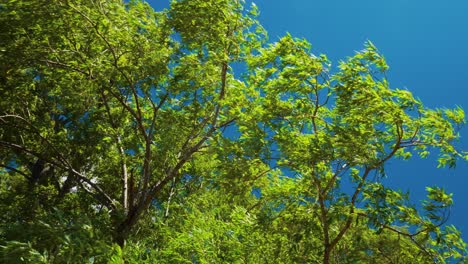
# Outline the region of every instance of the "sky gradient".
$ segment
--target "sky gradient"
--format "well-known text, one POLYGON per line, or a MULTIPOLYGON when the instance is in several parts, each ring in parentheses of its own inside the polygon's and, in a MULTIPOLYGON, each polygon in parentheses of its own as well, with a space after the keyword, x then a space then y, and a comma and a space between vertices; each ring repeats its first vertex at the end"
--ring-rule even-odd
MULTIPOLYGON (((450 108, 459 105, 468 112, 468 1, 457 0, 445 1, 400 0, 384 1, 358 0, 351 1, 339 0, 318 1, 314 0, 291 0, 287 1, 273 0, 260 0, 255 2, 260 11, 259 20, 269 33, 270 41, 275 41, 287 32, 296 37, 304 38, 312 43, 312 52, 316 54, 325 53, 336 68, 339 61, 351 56, 358 50, 362 49, 365 40, 371 40, 385 57, 390 67, 388 74, 390 85, 395 88, 405 88, 412 92, 415 97, 421 99, 425 106, 433 108, 450 108)), ((453 194, 455 204, 448 223, 453 224, 460 230, 465 241, 468 241, 468 162, 460 161, 455 169, 437 169, 436 155, 432 154, 426 159, 413 158, 408 161, 391 160, 386 168, 388 177, 384 182, 388 185, 405 191, 409 190, 411 199, 415 203, 419 203, 426 195, 425 187, 435 185, 443 187, 446 191, 453 194)), ((468 151, 468 126, 460 130, 461 140, 458 145, 460 149, 468 151)))
MULTIPOLYGON (((385 56, 390 67, 388 75, 390 83, 393 87, 408 89, 428 107, 449 108, 458 105, 468 111, 468 86, 466 78, 468 67, 468 1, 411 1, 407 0, 375 1, 366 0, 344 1, 333 0, 329 1, 291 0, 286 4, 282 1, 256 1, 261 13, 259 19, 267 30, 272 41, 288 32, 297 37, 305 38, 312 43, 314 53, 325 53, 336 67, 338 61, 363 48, 363 43, 367 40, 371 40, 385 56)), ((468 162, 460 162, 456 169, 436 169, 436 157, 432 154, 428 159, 422 160, 417 158, 406 161, 392 160, 387 168, 388 177, 384 182, 391 186, 410 191, 411 199, 416 203, 425 198, 425 187, 433 185, 444 187, 448 193, 454 193, 455 205, 452 210, 449 222, 462 229, 464 241, 468 241, 468 190, 468 162)), ((462 138, 459 147, 464 150, 468 150, 468 130, 465 126, 461 131, 462 138)))
MULTIPOLYGON (((425 106, 433 108, 448 108, 460 106, 468 112, 468 1, 464 0, 437 1, 431 0, 402 0, 382 1, 360 0, 349 1, 341 0, 290 0, 286 1, 274 0, 254 0, 260 11, 259 20, 266 29, 272 43, 288 32, 295 37, 304 38, 311 42, 313 54, 326 54, 336 68, 339 61, 353 55, 357 50, 361 50, 366 40, 371 40, 385 57, 390 67, 388 74, 390 85, 394 88, 405 88, 412 92, 415 97, 421 99, 425 106)), ((384 182, 388 185, 405 191, 409 190, 411 199, 416 204, 426 197, 425 187, 436 185, 442 187, 448 192, 453 194, 455 204, 451 212, 449 224, 453 224, 462 231, 464 240, 468 242, 468 162, 460 161, 455 169, 437 169, 436 155, 432 154, 425 160, 414 158, 407 161, 391 160, 386 168, 388 177, 384 182)), ((457 145, 460 149, 468 151, 468 126, 460 130, 461 142, 457 145)), ((167 7, 169 0, 153 0, 148 2, 157 10, 167 7)))

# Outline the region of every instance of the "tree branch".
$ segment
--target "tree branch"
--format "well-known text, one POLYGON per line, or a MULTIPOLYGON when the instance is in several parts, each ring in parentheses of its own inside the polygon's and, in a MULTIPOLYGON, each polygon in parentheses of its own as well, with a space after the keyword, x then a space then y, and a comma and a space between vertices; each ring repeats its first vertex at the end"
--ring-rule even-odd
POLYGON ((25 173, 19 170, 18 170, 15 168, 2 163, 0 163, 0 167, 6 168, 7 170, 12 171, 21 175, 28 179, 32 178, 31 177, 25 173))

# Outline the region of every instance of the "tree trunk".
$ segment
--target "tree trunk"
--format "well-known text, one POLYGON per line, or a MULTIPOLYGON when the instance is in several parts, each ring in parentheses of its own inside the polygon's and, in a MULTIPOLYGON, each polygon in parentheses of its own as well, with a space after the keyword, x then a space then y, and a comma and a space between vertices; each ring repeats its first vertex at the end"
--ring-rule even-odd
POLYGON ((323 260, 323 264, 329 264, 330 262, 330 258, 331 250, 330 246, 326 245, 325 248, 323 260))

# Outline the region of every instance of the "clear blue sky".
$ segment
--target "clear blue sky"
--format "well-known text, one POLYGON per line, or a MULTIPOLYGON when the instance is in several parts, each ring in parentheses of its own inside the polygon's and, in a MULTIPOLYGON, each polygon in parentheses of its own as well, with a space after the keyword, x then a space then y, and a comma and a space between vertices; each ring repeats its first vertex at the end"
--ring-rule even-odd
MULTIPOLYGON (((338 61, 354 54, 355 51, 362 49, 365 40, 371 40, 385 56, 390 67, 388 75, 391 86, 408 89, 428 107, 450 108, 459 105, 468 112, 468 0, 437 1, 433 0, 389 0, 385 1, 359 0, 256 0, 255 2, 260 11, 259 19, 268 32, 271 41, 275 41, 289 31, 295 37, 305 38, 312 43, 314 54, 325 53, 336 67, 338 61)), ((388 178, 384 183, 405 191, 410 190, 411 199, 416 203, 425 198, 425 187, 435 185, 443 187, 449 192, 454 194, 455 205, 452 210, 449 223, 456 225, 463 233, 464 240, 468 242, 468 162, 459 162, 456 169, 436 169, 436 158, 433 154, 427 160, 415 159, 408 161, 391 161, 387 169, 388 178)), ((459 147, 468 152, 468 126, 461 130, 462 137, 459 147)), ((153 0, 148 2, 158 10, 167 6, 168 0, 153 0)))
MULTIPOLYGON (((269 33, 270 40, 274 41, 288 32, 297 37, 305 38, 312 43, 314 54, 325 53, 336 67, 338 61, 363 48, 363 43, 367 40, 371 40, 385 56, 390 67, 388 75, 391 86, 408 89, 428 107, 451 107, 458 105, 465 109, 468 115, 468 0, 437 1, 433 0, 393 0, 383 1, 361 0, 290 0, 286 1, 274 0, 254 0, 260 11, 260 20, 269 33)), ((460 162, 455 169, 436 169, 436 157, 432 156, 425 160, 415 159, 408 161, 392 161, 388 167, 388 178, 385 182, 389 185, 405 190, 410 190, 411 199, 416 203, 425 198, 425 186, 437 185, 445 188, 447 192, 453 193, 455 204, 452 210, 449 223, 456 225, 463 233, 464 240, 468 242, 468 162, 460 162)), ((468 126, 461 130, 460 148, 468 152, 468 126)))

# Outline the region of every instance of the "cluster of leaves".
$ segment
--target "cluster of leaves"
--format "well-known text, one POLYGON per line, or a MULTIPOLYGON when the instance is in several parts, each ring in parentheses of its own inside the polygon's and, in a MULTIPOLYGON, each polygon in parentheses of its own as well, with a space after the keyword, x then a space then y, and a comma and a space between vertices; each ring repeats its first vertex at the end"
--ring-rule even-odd
POLYGON ((391 89, 386 77, 387 64, 374 45, 368 41, 364 49, 341 63, 334 74, 325 55, 313 56, 308 41, 287 35, 269 45, 264 30, 256 19, 258 11, 255 5, 247 9, 243 0, 174 0, 169 10, 158 12, 142 1, 98 0, 60 0, 54 1, 12 0, 0 5, 0 122, 0 209, 0 256, 4 262, 67 263, 268 263, 440 263, 466 260, 466 246, 456 228, 445 224, 453 201, 450 195, 436 187, 428 188, 428 198, 420 210, 409 202, 409 196, 382 184, 386 162, 395 158, 410 159, 414 154, 426 158, 431 150, 439 155, 439 166, 454 167, 458 159, 468 159, 466 153, 460 152, 453 145, 465 120, 462 109, 428 109, 407 90, 391 89))

